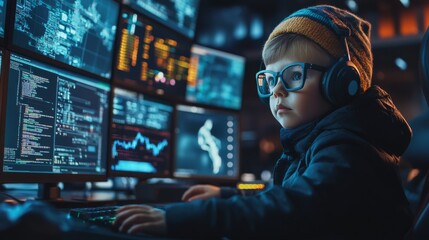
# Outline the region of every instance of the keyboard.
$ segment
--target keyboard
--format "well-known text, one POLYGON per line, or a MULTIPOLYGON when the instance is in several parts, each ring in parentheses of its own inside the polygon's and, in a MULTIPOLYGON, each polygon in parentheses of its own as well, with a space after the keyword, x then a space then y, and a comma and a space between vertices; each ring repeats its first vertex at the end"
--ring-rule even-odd
MULTIPOLYGON (((118 205, 114 205, 112 206, 105 206, 91 207, 77 208, 73 208, 69 210, 69 214, 70 218, 75 219, 82 222, 109 228, 109 229, 117 231, 117 228, 113 224, 116 217, 116 210, 122 206, 118 205)), ((165 205, 161 204, 146 204, 154 207, 163 209, 165 205)))
POLYGON ((113 225, 114 219, 115 221, 116 211, 120 206, 102 206, 100 207, 93 207, 77 208, 73 208, 69 210, 69 215, 70 217, 79 221, 100 226, 109 228, 113 230, 117 230, 113 225))

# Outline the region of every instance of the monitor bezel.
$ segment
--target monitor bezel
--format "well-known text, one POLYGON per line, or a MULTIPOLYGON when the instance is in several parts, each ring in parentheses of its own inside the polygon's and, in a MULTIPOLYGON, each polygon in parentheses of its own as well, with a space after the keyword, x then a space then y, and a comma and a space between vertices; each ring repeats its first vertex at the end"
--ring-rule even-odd
POLYGON ((175 140, 174 142, 172 172, 172 178, 185 181, 187 180, 192 182, 201 183, 227 184, 240 182, 239 181, 242 173, 241 168, 242 163, 241 154, 241 138, 240 134, 241 128, 240 116, 239 112, 228 109, 216 108, 200 105, 196 105, 188 103, 180 103, 175 105, 174 134, 175 140), (221 175, 223 176, 205 175, 193 175, 185 176, 176 174, 177 161, 176 154, 178 140, 176 136, 177 135, 176 131, 178 127, 178 108, 183 107, 196 107, 212 113, 216 113, 229 114, 234 115, 238 123, 237 128, 237 149, 238 147, 237 156, 237 162, 235 163, 237 166, 237 171, 235 176, 229 176, 221 175))
MULTIPOLYGON (((40 173, 18 172, 6 172, 3 170, 4 164, 4 144, 5 138, 3 135, 0 139, 0 183, 40 183, 63 182, 81 182, 104 181, 108 181, 108 153, 106 150, 106 159, 104 159, 105 167, 105 171, 101 174, 72 174, 60 173, 56 174, 52 173, 40 173)), ((3 56, 1 74, 1 81, 0 85, 2 89, 1 109, 1 116, 5 116, 6 114, 7 91, 11 54, 20 55, 19 53, 3 50, 3 56)), ((109 106, 106 122, 107 120, 106 138, 107 136, 106 144, 107 150, 109 145, 110 127, 110 110, 111 106, 109 101, 109 106)), ((5 132, 6 122, 5 117, 1 117, 1 132, 5 132)), ((75 72, 55 66, 51 66, 52 68, 56 68, 62 71, 69 72, 75 75, 81 75, 75 72)), ((27 56, 22 55, 20 56, 35 61, 45 64, 50 64, 37 59, 33 59, 27 56)), ((111 85, 108 94, 108 99, 110 99, 112 94, 111 85)), ((92 77, 83 75, 82 76, 86 78, 90 78, 92 77)))
POLYGON ((137 178, 140 180, 146 180, 152 178, 172 178, 172 168, 173 160, 172 162, 173 153, 175 138, 173 130, 174 130, 175 108, 175 104, 169 101, 162 98, 158 95, 150 94, 132 88, 132 86, 112 85, 111 92, 111 112, 109 130, 111 131, 109 135, 108 154, 108 164, 106 168, 108 172, 108 177, 132 177, 137 178), (170 140, 171 145, 169 155, 170 159, 167 167, 168 173, 149 173, 126 171, 116 171, 112 170, 112 166, 114 162, 112 155, 112 150, 113 138, 112 134, 113 114, 113 105, 114 92, 116 88, 123 89, 123 90, 133 92, 137 94, 141 94, 147 99, 173 107, 172 108, 170 127, 169 131, 171 135, 170 140))

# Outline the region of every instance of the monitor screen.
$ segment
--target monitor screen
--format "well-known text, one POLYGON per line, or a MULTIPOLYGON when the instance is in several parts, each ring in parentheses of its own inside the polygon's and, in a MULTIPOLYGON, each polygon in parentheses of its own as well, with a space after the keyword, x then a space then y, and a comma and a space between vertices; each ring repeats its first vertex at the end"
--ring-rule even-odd
POLYGON ((70 0, 41 0, 37 1, 29 0, 21 0, 16 2, 16 9, 15 22, 13 32, 13 44, 17 46, 37 53, 78 68, 106 78, 110 78, 112 65, 112 56, 119 8, 119 4, 113 0, 82 0, 78 1, 70 0))
POLYGON ((112 121, 111 128, 111 173, 115 175, 124 176, 132 176, 142 178, 157 176, 169 177, 170 173, 172 119, 173 107, 169 104, 133 91, 118 88, 114 88, 112 121))
POLYGON ((6 11, 7 7, 7 0, 0 0, 0 37, 3 38, 4 38, 5 30, 6 11))
POLYGON ((31 182, 36 181, 79 181, 104 180, 108 177, 106 173, 108 133, 108 121, 110 86, 106 83, 55 68, 43 63, 29 59, 19 55, 11 54, 8 81, 4 137, 4 149, 1 181, 31 182))
POLYGON ((191 68, 193 69, 189 75, 187 88, 186 101, 239 110, 241 106, 243 82, 245 71, 245 58, 240 56, 213 49, 197 45, 194 45, 191 50, 191 68))
POLYGON ((185 35, 190 38, 194 38, 199 2, 199 0, 124 0, 124 3, 139 11, 140 11, 175 30, 185 35))
POLYGON ((117 62, 114 77, 115 81, 130 86, 140 86, 143 90, 174 98, 185 99, 186 87, 189 67, 190 57, 191 42, 173 31, 155 22, 141 16, 128 10, 124 10, 120 18, 117 62))
POLYGON ((239 172, 239 122, 237 113, 184 105, 177 105, 176 117, 174 167, 174 177, 183 178, 231 180, 238 180, 239 172))

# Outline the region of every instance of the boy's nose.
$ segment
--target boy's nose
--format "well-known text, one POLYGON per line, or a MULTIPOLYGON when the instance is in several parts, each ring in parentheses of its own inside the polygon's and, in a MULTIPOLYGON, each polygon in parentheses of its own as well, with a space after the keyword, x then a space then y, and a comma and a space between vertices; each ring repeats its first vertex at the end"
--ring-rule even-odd
POLYGON ((281 80, 279 78, 279 80, 273 90, 273 95, 276 97, 284 96, 288 95, 288 91, 285 88, 281 80))

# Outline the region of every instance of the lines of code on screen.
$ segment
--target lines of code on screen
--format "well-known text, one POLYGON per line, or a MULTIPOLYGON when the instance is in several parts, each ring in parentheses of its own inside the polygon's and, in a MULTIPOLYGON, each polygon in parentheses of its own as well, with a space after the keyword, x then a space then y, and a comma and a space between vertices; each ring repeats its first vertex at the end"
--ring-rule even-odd
POLYGON ((112 140, 112 162, 111 167, 113 171, 140 174, 154 174, 162 176, 168 176, 170 163, 171 135, 171 130, 173 107, 167 104, 148 98, 142 94, 118 88, 114 89, 112 124, 111 132, 112 140))
POLYGON ((104 174, 106 163, 108 118, 108 101, 110 88, 108 84, 89 79, 63 71, 35 61, 31 61, 21 56, 11 54, 6 112, 5 141, 3 171, 9 172, 52 173, 83 174, 104 174))
POLYGON ((141 86, 147 90, 158 94, 181 99, 185 98, 187 80, 190 63, 190 58, 191 42, 183 37, 161 25, 139 15, 128 11, 123 11, 120 19, 119 36, 119 47, 114 77, 115 81, 120 81, 129 85, 141 86))
POLYGON ((119 5, 112 0, 41 0, 37 1, 25 0, 17 1, 15 21, 13 36, 13 43, 18 46, 38 53, 67 64, 101 76, 107 78, 111 77, 112 56, 119 5))

